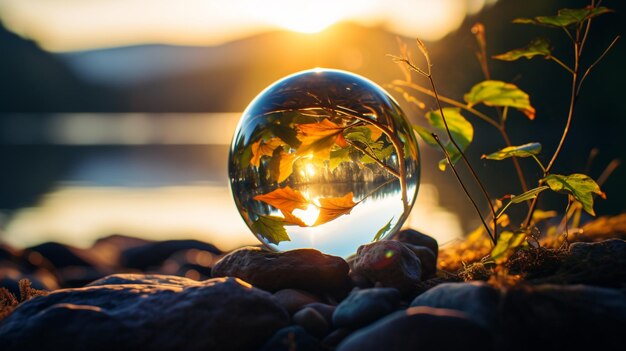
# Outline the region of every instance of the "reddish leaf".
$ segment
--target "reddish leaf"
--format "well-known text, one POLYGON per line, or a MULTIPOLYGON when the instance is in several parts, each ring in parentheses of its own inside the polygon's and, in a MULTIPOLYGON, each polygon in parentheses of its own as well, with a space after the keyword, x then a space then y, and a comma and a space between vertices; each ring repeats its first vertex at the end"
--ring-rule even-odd
POLYGON ((315 226, 329 222, 342 215, 351 213, 352 208, 357 204, 353 201, 353 193, 351 192, 342 197, 336 198, 319 198, 320 206, 320 212, 318 217, 314 225, 315 226))
POLYGON ((301 219, 289 212, 285 211, 281 211, 284 217, 284 221, 285 225, 297 225, 301 227, 307 227, 307 225, 301 219))
POLYGON ((296 190, 291 189, 288 185, 286 187, 278 189, 266 194, 258 195, 254 197, 255 200, 262 201, 282 211, 291 212, 297 208, 304 210, 307 209, 309 203, 302 193, 296 190))
POLYGON ((259 168, 261 157, 264 156, 271 156, 276 148, 281 146, 285 143, 279 138, 272 138, 266 141, 261 139, 256 142, 252 144, 251 149, 253 155, 250 161, 251 164, 259 168))
POLYGON ((317 123, 301 124, 297 126, 298 132, 298 139, 302 142, 297 152, 300 154, 315 153, 320 157, 326 159, 330 158, 330 150, 333 145, 337 144, 340 146, 342 144, 347 146, 347 143, 343 137, 342 133, 344 128, 326 119, 321 122, 317 123))

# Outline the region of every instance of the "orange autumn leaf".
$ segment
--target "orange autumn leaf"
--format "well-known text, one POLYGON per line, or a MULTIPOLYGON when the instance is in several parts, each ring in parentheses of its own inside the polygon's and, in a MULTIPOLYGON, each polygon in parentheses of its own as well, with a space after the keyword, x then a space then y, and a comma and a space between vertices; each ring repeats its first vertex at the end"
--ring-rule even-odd
POLYGON ((276 148, 281 146, 285 143, 279 138, 274 137, 266 141, 261 139, 251 145, 252 157, 250 161, 251 164, 259 168, 261 157, 264 156, 271 156, 276 148))
POLYGON ((304 210, 308 207, 309 202, 301 192, 292 189, 288 186, 278 189, 266 194, 258 195, 254 197, 255 200, 262 201, 284 212, 291 212, 296 208, 304 210))
POLYGON ((351 192, 342 197, 336 198, 319 198, 320 207, 320 212, 318 217, 314 225, 315 226, 329 222, 342 215, 350 213, 352 209, 356 204, 353 200, 353 193, 351 192))
POLYGON ((325 118, 322 122, 315 123, 301 124, 297 126, 298 133, 297 138, 302 142, 297 152, 300 154, 305 154, 311 152, 316 154, 325 159, 330 158, 330 150, 333 145, 337 144, 341 147, 347 146, 347 142, 343 137, 342 133, 345 128, 338 125, 325 118))
POLYGON ((297 225, 301 227, 307 227, 307 225, 298 217, 294 215, 290 212, 285 211, 281 211, 284 217, 284 223, 287 225, 291 224, 293 225, 297 225))
POLYGON ((376 141, 381 137, 383 133, 378 127, 371 125, 367 125, 366 127, 371 131, 371 135, 370 133, 371 139, 372 141, 376 141))
POLYGON ((279 168, 278 172, 279 172, 277 179, 278 183, 280 183, 287 179, 291 175, 293 171, 293 164, 297 157, 295 154, 281 153, 279 163, 279 168))

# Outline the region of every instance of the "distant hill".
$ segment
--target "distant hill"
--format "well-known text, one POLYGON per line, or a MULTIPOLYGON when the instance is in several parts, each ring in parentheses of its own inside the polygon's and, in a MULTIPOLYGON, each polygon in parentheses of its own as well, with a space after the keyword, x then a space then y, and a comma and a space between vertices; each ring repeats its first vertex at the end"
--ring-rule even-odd
POLYGON ((46 112, 57 111, 62 112, 85 111, 104 111, 112 106, 121 107, 121 98, 113 90, 84 82, 57 57, 40 49, 34 42, 24 39, 9 31, 0 22, 0 46, 2 50, 0 57, 0 113, 15 112, 46 112))

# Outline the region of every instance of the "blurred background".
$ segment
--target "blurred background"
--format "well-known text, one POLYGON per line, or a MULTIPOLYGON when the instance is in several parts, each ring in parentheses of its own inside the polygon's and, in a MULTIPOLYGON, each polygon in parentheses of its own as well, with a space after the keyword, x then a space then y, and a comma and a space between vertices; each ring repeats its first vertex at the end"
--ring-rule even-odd
MULTIPOLYGON (((586 1, 504 0, 324 0, 310 1, 266 0, 180 0, 0 0, 0 240, 21 248, 50 240, 86 247, 98 238, 116 233, 150 239, 192 238, 210 242, 224 250, 257 242, 237 213, 228 188, 227 168, 228 146, 241 112, 262 89, 283 76, 312 67, 338 68, 358 73, 383 86, 404 75, 386 54, 399 54, 397 37, 414 48, 414 37, 423 38, 431 51, 434 78, 442 94, 460 99, 471 86, 484 78, 475 56, 477 47, 470 29, 477 21, 485 24, 490 56, 521 46, 540 34, 551 37, 557 56, 570 63, 571 52, 561 31, 510 24, 513 18, 553 14, 561 7, 583 7, 586 1)), ((554 171, 558 173, 584 172, 591 149, 600 150, 588 173, 596 179, 612 159, 626 157, 625 46, 620 41, 586 81, 570 135, 554 171)), ((532 123, 520 114, 510 116, 509 129, 514 145, 538 140, 544 146, 546 162, 557 144, 566 119, 570 76, 551 61, 524 59, 514 63, 490 61, 493 78, 513 82, 529 93, 538 115, 532 123)), ((444 243, 478 226, 479 221, 450 172, 438 172, 436 164, 442 155, 422 145, 422 182, 417 201, 407 225, 428 232, 444 243)), ((520 191, 512 164, 482 161, 479 156, 503 147, 500 136, 486 124, 475 120, 475 142, 467 152, 494 198, 520 191)), ((602 4, 618 11, 594 21, 584 63, 591 63, 617 34, 623 34, 624 2, 607 0, 602 4)), ((626 173, 621 166, 602 187, 609 197, 596 203, 599 215, 618 214, 626 209, 626 173)), ((395 94, 412 123, 424 123, 424 112, 395 94)), ((540 205, 545 209, 564 210, 566 198, 546 195, 540 205)), ((522 165, 534 181, 539 175, 533 164, 522 159, 522 165)), ((422 96, 430 110, 434 101, 422 96)))

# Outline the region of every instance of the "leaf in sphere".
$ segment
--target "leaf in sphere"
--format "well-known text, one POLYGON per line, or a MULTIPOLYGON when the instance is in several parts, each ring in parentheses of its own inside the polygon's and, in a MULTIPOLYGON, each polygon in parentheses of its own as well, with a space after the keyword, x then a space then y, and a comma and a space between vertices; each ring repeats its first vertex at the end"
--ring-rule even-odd
POLYGON ((359 127, 354 127, 347 129, 344 134, 345 139, 352 141, 356 141, 361 143, 367 145, 371 143, 371 130, 366 127, 363 126, 359 127))
POLYGON ((584 174, 576 174, 566 175, 551 174, 542 179, 550 188, 552 190, 556 192, 570 194, 582 205, 584 210, 591 215, 595 217, 595 212, 593 208, 594 201, 593 198, 593 194, 596 194, 605 199, 605 195, 601 190, 598 184, 590 177, 584 174))
POLYGON ((330 171, 334 171, 342 162, 351 162, 350 154, 353 148, 348 147, 346 148, 341 148, 334 150, 330 151, 329 167, 330 171))
POLYGON ((495 59, 506 61, 514 61, 524 57, 527 59, 530 59, 536 56, 542 56, 549 57, 551 54, 550 44, 548 40, 544 38, 536 38, 529 43, 526 47, 515 49, 502 54, 493 56, 494 60, 495 59))
POLYGON ((284 222, 283 218, 278 217, 274 216, 260 216, 252 225, 252 229, 257 233, 261 235, 271 243, 278 244, 283 241, 291 241, 284 227, 284 222))
POLYGON ((384 236, 386 233, 391 227, 391 223, 393 220, 393 216, 387 223, 387 224, 380 229, 376 234, 373 239, 372 242, 380 240, 380 238, 384 236))
POLYGON ((296 208, 306 210, 308 206, 309 202, 300 191, 291 189, 288 185, 286 187, 277 189, 269 193, 255 196, 254 200, 262 201, 282 211, 291 212, 296 208))
POLYGON ((297 125, 298 135, 301 144, 297 152, 301 155, 309 153, 316 154, 319 158, 328 159, 330 156, 330 149, 337 143, 344 148, 346 145, 342 133, 344 128, 325 118, 322 122, 297 125))
POLYGON ((500 150, 495 152, 488 155, 483 155, 481 158, 483 159, 498 160, 503 160, 507 158, 514 157, 530 157, 536 155, 540 153, 542 149, 541 143, 532 142, 534 143, 528 143, 523 145, 506 147, 500 150))
POLYGON ((353 193, 351 192, 342 197, 334 198, 319 198, 320 207, 320 212, 314 226, 320 225, 326 223, 335 219, 340 216, 350 213, 352 209, 356 204, 353 200, 353 193))
POLYGON ((272 138, 266 141, 266 140, 261 139, 252 144, 251 148, 252 156, 250 162, 253 166, 259 167, 261 158, 263 156, 272 156, 275 149, 285 144, 280 138, 272 138))
POLYGON ((564 28, 574 24, 578 24, 588 19, 607 13, 613 12, 613 10, 603 7, 593 7, 589 6, 581 9, 560 9, 556 15, 552 16, 539 16, 532 19, 526 18, 519 18, 514 20, 513 23, 524 24, 542 25, 551 27, 564 28))
POLYGON ((541 186, 536 188, 527 191, 521 194, 516 196, 512 196, 510 200, 512 204, 513 203, 521 203, 530 200, 534 198, 541 192, 549 188, 548 186, 541 186))
POLYGON ((532 121, 535 117, 535 109, 530 102, 529 95, 513 84, 494 80, 487 80, 474 85, 468 93, 463 97, 470 107, 477 104, 482 103, 488 106, 511 107, 517 109, 526 115, 532 121))
POLYGON ((524 243, 524 241, 527 235, 524 231, 510 232, 512 231, 505 231, 499 234, 496 246, 492 250, 491 254, 491 258, 498 264, 505 262, 507 260, 517 247, 524 243))
POLYGON ((372 141, 376 141, 381 137, 383 133, 380 129, 373 125, 367 125, 366 128, 370 129, 371 133, 370 136, 372 141))
POLYGON ((280 156, 277 181, 280 183, 284 181, 292 174, 293 170, 293 162, 297 159, 297 155, 290 153, 281 152, 280 156))
MULTIPOLYGON (((473 140, 474 130, 472 125, 460 112, 459 108, 449 108, 443 108, 444 116, 451 134, 455 141, 462 151, 465 151, 472 141, 473 140)), ((441 131, 447 135, 444 121, 439 111, 432 111, 426 114, 426 118, 431 126, 441 131)), ((461 158, 461 154, 449 140, 444 146, 449 155, 453 165, 461 158)), ((444 158, 439 163, 439 169, 444 171, 448 160, 444 158)))
POLYGON ((301 142, 297 137, 296 131, 292 128, 283 125, 277 124, 273 124, 269 128, 275 136, 281 139, 287 144, 296 150, 300 146, 301 142))
POLYGON ((301 219, 290 212, 285 211, 281 211, 284 217, 284 224, 287 225, 297 225, 301 227, 307 227, 307 225, 301 219))
MULTIPOLYGON (((373 155, 380 161, 383 162, 392 155, 395 150, 394 146, 392 145, 382 148, 382 144, 375 144, 376 148, 373 148, 372 151, 373 155)), ((373 158, 366 154, 364 154, 361 159, 361 163, 367 164, 377 162, 373 158)))

